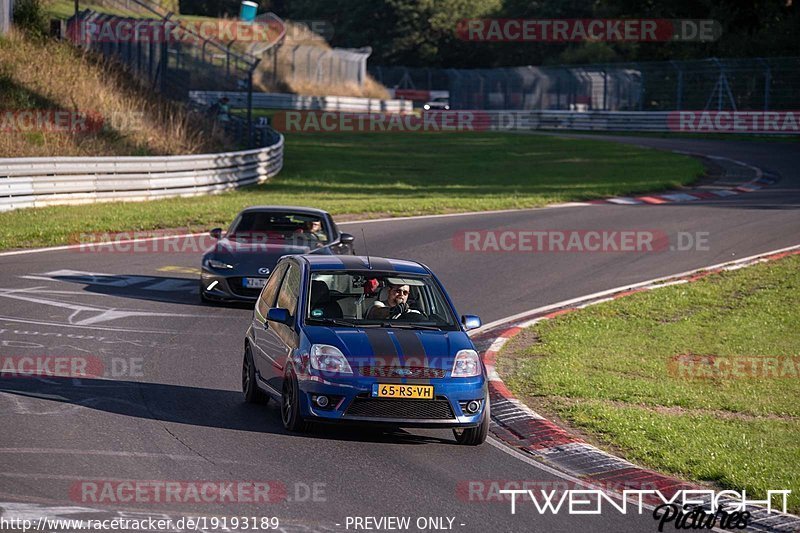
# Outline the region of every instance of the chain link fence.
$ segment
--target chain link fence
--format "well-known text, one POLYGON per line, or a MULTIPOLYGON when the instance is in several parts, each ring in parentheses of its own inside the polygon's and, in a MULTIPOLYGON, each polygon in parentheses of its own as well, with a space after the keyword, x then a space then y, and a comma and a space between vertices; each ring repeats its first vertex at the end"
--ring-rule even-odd
POLYGON ((359 49, 325 48, 311 45, 298 44, 286 46, 283 51, 287 61, 287 70, 286 77, 293 83, 311 83, 321 85, 342 85, 353 84, 361 87, 366 81, 367 71, 366 67, 367 59, 372 51, 370 47, 359 49))
POLYGON ((369 73, 388 88, 449 91, 451 109, 478 109, 642 111, 701 110, 800 110, 800 101, 795 96, 800 83, 800 57, 783 58, 711 59, 684 61, 621 63, 581 66, 559 66, 482 69, 427 69, 396 67, 371 67, 369 73))
POLYGON ((76 45, 95 51, 124 63, 135 76, 166 97, 175 100, 189 102, 189 91, 238 91, 247 93, 246 118, 231 113, 226 102, 219 102, 212 107, 196 110, 217 118, 232 137, 245 146, 263 145, 273 134, 253 122, 252 107, 253 75, 261 59, 244 51, 242 43, 234 39, 224 42, 208 36, 229 31, 223 19, 185 19, 166 10, 153 0, 80 0, 76 5, 78 11, 66 22, 66 35, 76 45))

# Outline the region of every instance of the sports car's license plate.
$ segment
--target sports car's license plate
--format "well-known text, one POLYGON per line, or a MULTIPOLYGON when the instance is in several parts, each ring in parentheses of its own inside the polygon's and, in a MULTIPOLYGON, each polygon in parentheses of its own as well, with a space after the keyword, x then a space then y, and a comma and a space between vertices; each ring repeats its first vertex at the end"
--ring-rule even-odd
POLYGON ((246 288, 251 288, 255 289, 258 288, 262 288, 267 284, 267 279, 263 278, 243 278, 243 286, 246 288))
POLYGON ((373 397, 391 398, 434 399, 434 387, 427 385, 409 385, 387 384, 375 384, 373 387, 373 397))

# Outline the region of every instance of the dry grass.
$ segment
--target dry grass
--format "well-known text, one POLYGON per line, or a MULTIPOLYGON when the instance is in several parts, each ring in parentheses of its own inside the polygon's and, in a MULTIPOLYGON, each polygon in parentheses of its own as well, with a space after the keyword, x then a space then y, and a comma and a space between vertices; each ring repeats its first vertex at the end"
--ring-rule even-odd
POLYGON ((101 116, 103 127, 90 132, 80 133, 51 132, 47 131, 7 132, 0 136, 0 157, 38 156, 153 155, 217 152, 232 147, 213 123, 187 112, 183 105, 167 101, 153 94, 152 89, 140 85, 121 67, 105 61, 94 54, 82 52, 65 43, 31 38, 19 32, 12 32, 0 42, 0 110, 15 110, 38 109, 69 111, 101 116))
POLYGON ((318 56, 318 52, 332 50, 324 38, 310 30, 307 26, 285 21, 287 29, 285 40, 278 53, 277 84, 270 83, 272 62, 264 60, 259 66, 256 73, 255 84, 258 90, 270 92, 278 91, 313 96, 321 95, 338 96, 351 96, 384 99, 389 98, 389 94, 385 87, 368 75, 363 87, 355 83, 322 83, 305 77, 306 72, 315 71, 306 64, 309 48, 318 50, 312 50, 312 63, 318 56), (293 56, 292 50, 299 45, 310 47, 299 51, 293 56), (296 62, 295 69, 297 76, 293 80, 293 58, 296 62))
POLYGON ((381 99, 389 99, 389 94, 386 88, 370 77, 368 77, 363 87, 354 83, 348 84, 328 84, 309 81, 310 80, 284 81, 290 92, 302 95, 314 96, 318 95, 335 96, 350 96, 381 99))

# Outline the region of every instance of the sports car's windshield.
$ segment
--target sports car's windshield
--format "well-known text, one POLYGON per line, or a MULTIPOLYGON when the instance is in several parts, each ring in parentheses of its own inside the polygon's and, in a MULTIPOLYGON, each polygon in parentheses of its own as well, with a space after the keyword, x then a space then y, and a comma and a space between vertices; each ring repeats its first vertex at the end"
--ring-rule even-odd
POLYGON ((386 326, 415 329, 458 330, 459 326, 440 289, 432 277, 393 273, 387 274, 341 271, 331 272, 314 272, 311 276, 311 289, 309 293, 306 319, 309 324, 326 324, 342 326, 373 327, 386 326))
POLYGON ((326 243, 329 239, 325 226, 320 217, 306 214, 263 211, 249 211, 241 214, 232 226, 227 236, 230 239, 259 242, 299 242, 326 243))

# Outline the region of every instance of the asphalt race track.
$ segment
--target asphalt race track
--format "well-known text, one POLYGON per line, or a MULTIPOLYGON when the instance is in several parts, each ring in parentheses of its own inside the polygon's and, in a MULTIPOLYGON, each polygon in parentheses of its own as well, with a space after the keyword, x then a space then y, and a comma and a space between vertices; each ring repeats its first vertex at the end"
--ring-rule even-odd
MULTIPOLYGON (((251 311, 244 307, 207 306, 199 304, 196 283, 200 254, 94 253, 67 250, 0 257, 0 354, 8 356, 62 355, 98 358, 107 376, 115 379, 0 378, 0 501, 45 506, 51 514, 78 512, 73 507, 177 516, 196 515, 278 516, 286 531, 344 531, 347 517, 411 516, 412 529, 418 517, 449 517, 455 531, 656 531, 657 523, 648 513, 622 515, 610 509, 599 516, 540 515, 530 503, 520 503, 513 516, 508 502, 471 501, 464 489, 470 481, 513 480, 558 484, 561 478, 504 450, 497 443, 475 448, 457 447, 449 431, 403 431, 387 433, 355 429, 322 429, 301 437, 284 432, 275 402, 259 408, 244 404, 239 393, 243 336, 251 311), (103 499, 94 503, 89 487, 127 480, 268 482, 277 502, 206 503, 103 499)), ((800 148, 799 144, 624 138, 619 141, 735 158, 779 175, 780 181, 767 189, 724 199, 657 206, 602 205, 348 224, 342 228, 358 236, 357 250, 362 251, 361 228, 365 229, 371 254, 420 260, 439 274, 461 313, 478 313, 486 323, 536 307, 599 291, 800 243, 800 148), (670 236, 704 234, 708 244, 701 249, 636 252, 459 252, 452 237, 463 230, 658 230, 670 236)))

